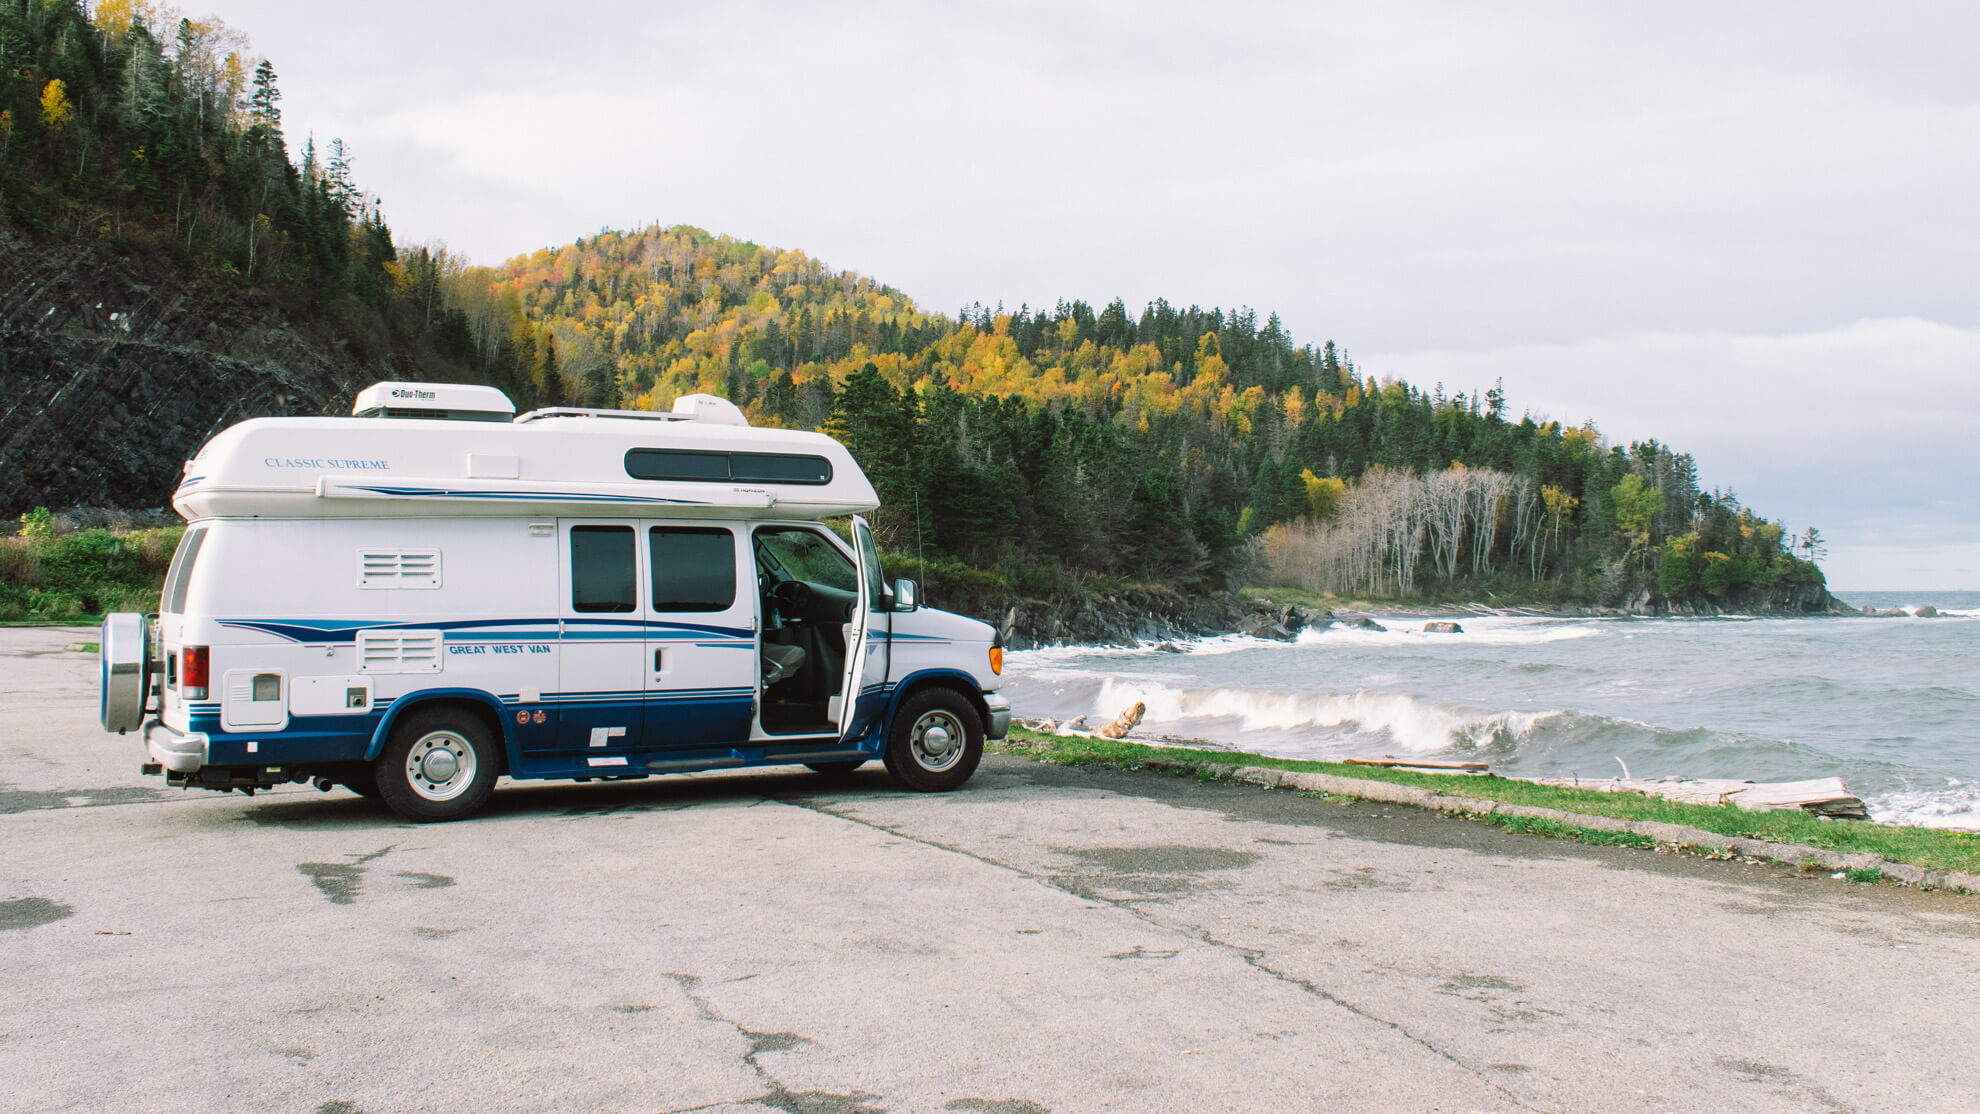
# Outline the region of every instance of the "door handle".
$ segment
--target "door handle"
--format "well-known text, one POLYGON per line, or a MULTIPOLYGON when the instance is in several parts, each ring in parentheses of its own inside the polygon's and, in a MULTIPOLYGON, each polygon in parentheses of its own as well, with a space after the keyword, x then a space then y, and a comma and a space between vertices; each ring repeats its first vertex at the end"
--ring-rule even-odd
POLYGON ((661 649, 655 649, 653 655, 653 670, 657 674, 663 671, 663 657, 664 651, 661 649))

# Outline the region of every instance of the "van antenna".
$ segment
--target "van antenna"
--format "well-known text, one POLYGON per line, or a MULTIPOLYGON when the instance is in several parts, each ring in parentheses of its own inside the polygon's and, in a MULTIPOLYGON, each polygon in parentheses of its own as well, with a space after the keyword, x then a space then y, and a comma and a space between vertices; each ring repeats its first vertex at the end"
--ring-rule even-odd
POLYGON ((915 505, 917 533, 917 558, 921 568, 921 574, 924 578, 928 575, 925 559, 925 532, 923 528, 922 516, 919 504, 919 491, 917 486, 913 493, 915 505))

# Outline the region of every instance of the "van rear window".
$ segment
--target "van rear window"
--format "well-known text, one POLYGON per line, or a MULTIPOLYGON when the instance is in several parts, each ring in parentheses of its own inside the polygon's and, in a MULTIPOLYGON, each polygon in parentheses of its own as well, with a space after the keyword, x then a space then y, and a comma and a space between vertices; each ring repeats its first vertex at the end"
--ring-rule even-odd
POLYGON ((633 449, 626 454, 625 467, 630 476, 636 479, 696 482, 727 482, 820 485, 829 483, 833 474, 830 462, 824 457, 812 455, 685 450, 633 449))
POLYGON ((162 597, 162 612, 169 614, 183 614, 195 563, 208 528, 201 526, 187 530, 176 550, 169 568, 162 597))
POLYGON ((636 610, 635 534, 630 526, 573 526, 569 534, 572 586, 572 607, 575 612, 630 612, 636 610))

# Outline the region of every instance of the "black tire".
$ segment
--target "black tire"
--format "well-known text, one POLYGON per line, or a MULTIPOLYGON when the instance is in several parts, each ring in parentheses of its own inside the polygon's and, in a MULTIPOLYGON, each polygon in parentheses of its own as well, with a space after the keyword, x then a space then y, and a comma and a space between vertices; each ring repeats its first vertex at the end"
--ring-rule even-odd
POLYGON ((382 796, 375 768, 368 766, 357 766, 340 774, 336 780, 348 790, 366 799, 377 800, 382 796))
POLYGON ((373 771, 379 795, 398 816, 414 822, 442 822, 466 818, 481 809, 490 797, 499 774, 500 756, 487 725, 471 713, 454 707, 415 711, 397 724, 373 771))
POLYGON ((974 706, 961 694, 945 687, 924 687, 913 692, 902 702, 893 720, 883 760, 890 775, 905 788, 920 792, 951 791, 966 782, 980 763, 984 744, 983 724, 974 706))
POLYGON ((857 760, 821 762, 811 762, 803 763, 806 767, 815 772, 830 777, 841 777, 849 774, 866 764, 867 759, 857 760))

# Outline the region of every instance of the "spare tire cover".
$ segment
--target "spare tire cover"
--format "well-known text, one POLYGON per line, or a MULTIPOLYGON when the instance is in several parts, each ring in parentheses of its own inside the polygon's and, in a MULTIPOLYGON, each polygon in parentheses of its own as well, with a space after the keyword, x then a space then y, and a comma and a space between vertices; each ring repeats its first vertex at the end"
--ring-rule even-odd
POLYGON ((100 682, 100 719, 105 730, 120 733, 139 727, 143 721, 149 658, 149 624, 145 616, 135 613, 114 613, 106 616, 101 629, 99 645, 100 682))

